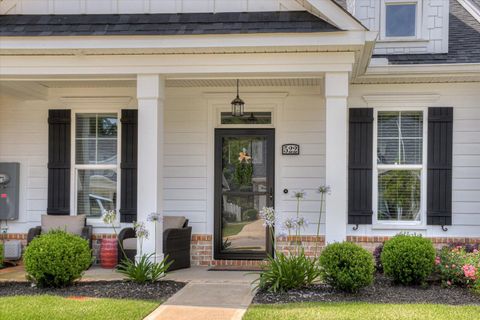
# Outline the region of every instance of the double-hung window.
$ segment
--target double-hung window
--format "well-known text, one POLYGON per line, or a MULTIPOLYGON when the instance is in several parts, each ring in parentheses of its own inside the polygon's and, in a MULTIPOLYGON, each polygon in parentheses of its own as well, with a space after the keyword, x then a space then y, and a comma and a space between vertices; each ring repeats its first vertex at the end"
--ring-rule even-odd
POLYGON ((116 210, 117 206, 118 174, 119 163, 118 156, 118 113, 75 113, 75 150, 74 154, 75 160, 74 164, 75 168, 75 212, 78 214, 85 214, 91 218, 99 218, 102 214, 104 210, 116 210))
POLYGON ((424 139, 425 133, 425 116, 423 110, 415 111, 377 111, 376 117, 376 153, 377 159, 374 167, 376 186, 376 213, 376 222, 415 222, 419 223, 422 219, 423 205, 424 200, 423 193, 425 182, 425 143, 424 139))

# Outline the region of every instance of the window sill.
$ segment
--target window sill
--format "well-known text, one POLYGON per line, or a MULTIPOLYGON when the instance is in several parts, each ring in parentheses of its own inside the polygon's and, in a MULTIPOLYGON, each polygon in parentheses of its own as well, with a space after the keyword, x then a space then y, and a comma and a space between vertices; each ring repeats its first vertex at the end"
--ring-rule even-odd
POLYGON ((427 227, 423 225, 415 224, 373 224, 371 228, 373 230, 417 230, 426 231, 427 227))
POLYGON ((377 43, 395 43, 404 42, 419 43, 424 42, 426 43, 430 41, 427 39, 421 38, 399 37, 397 38, 386 38, 378 40, 377 39, 377 43))

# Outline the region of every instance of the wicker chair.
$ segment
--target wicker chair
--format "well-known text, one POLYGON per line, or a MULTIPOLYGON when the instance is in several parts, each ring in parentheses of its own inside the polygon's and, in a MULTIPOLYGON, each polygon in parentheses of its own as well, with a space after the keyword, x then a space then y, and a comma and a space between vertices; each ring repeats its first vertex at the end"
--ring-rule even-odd
MULTIPOLYGON (((169 271, 190 267, 190 250, 192 227, 188 226, 188 219, 185 219, 184 225, 180 228, 171 228, 163 230, 163 252, 166 257, 168 256, 167 262, 174 260, 168 270, 169 271)), ((125 240, 130 239, 135 239, 136 237, 135 232, 133 228, 123 228, 119 234, 118 262, 120 263, 122 260, 126 258, 134 261, 137 251, 133 246, 124 246, 125 256, 120 247, 120 243, 125 244, 125 240)))

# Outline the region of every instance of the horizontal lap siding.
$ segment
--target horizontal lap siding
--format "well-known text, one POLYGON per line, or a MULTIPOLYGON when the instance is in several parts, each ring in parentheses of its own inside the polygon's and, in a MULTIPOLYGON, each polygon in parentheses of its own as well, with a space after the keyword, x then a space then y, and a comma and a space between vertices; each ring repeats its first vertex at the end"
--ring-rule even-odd
MULTIPOLYGON (((279 139, 278 147, 285 143, 296 143, 300 145, 300 156, 281 156, 277 165, 277 175, 281 182, 280 190, 276 191, 279 208, 283 218, 296 216, 296 200, 293 195, 295 191, 304 190, 306 194, 300 205, 300 214, 310 222, 308 229, 303 234, 316 234, 320 205, 320 194, 316 192, 318 187, 325 183, 325 115, 324 100, 320 95, 298 96, 293 95, 286 98, 282 115, 277 124, 277 135, 279 139), (288 194, 283 193, 284 188, 289 190, 288 194)), ((324 227, 325 215, 323 213, 321 227, 323 233, 324 227)))
POLYGON ((452 183, 453 187, 453 201, 452 205, 453 215, 453 224, 460 226, 476 226, 480 227, 480 105, 473 107, 460 107, 454 108, 453 141, 453 179, 452 183))
MULTIPOLYGON (((45 214, 47 206, 47 197, 48 175, 47 167, 48 157, 48 108, 43 101, 33 101, 21 103, 15 100, 0 99, 0 162, 20 162, 20 201, 19 205, 20 213, 19 222, 33 222, 34 225, 40 221, 40 215, 45 214)), ((9 232, 25 232, 28 230, 22 225, 18 225, 14 222, 11 222, 9 232)))
POLYGON ((168 97, 165 110, 165 135, 164 158, 164 215, 186 216, 193 228, 193 233, 202 234, 206 232, 207 228, 207 152, 208 147, 207 134, 208 113, 205 100, 198 99, 196 104, 192 104, 192 98, 183 98, 179 95, 168 97))

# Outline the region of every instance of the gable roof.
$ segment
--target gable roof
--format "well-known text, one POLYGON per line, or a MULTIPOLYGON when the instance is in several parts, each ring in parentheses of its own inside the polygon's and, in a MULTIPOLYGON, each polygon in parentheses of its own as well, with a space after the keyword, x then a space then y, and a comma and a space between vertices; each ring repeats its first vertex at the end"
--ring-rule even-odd
POLYGON ((210 13, 155 14, 130 14, 60 15, 8 15, 0 16, 0 36, 75 36, 98 35, 186 35, 209 34, 234 34, 257 33, 303 33, 340 31, 337 27, 306 11, 282 11, 280 12, 244 12, 210 13))
POLYGON ((480 63, 480 22, 475 19, 464 7, 455 0, 450 0, 449 33, 449 46, 448 53, 440 54, 410 54, 388 55, 374 55, 373 58, 387 58, 390 64, 400 65, 403 64, 441 64, 464 63, 480 63))

